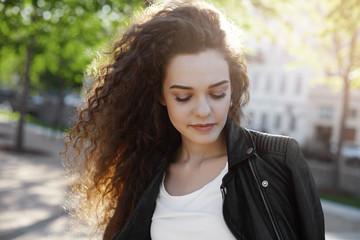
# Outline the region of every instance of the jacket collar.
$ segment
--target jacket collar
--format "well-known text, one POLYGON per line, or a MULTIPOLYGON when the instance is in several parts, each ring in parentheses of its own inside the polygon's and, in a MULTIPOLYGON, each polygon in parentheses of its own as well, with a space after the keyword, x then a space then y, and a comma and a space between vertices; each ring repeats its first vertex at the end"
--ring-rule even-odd
POLYGON ((229 118, 228 118, 225 126, 226 142, 227 146, 228 162, 229 169, 241 162, 247 159, 253 155, 255 151, 255 146, 249 132, 244 128, 239 126, 236 122, 229 118))

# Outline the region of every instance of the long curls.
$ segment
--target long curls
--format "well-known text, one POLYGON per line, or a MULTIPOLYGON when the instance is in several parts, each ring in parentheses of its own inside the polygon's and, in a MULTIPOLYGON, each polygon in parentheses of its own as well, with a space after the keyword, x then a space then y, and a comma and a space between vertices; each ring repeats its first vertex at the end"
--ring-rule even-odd
POLYGON ((249 99, 245 57, 240 48, 236 48, 230 41, 224 27, 227 23, 220 14, 208 6, 174 2, 161 7, 155 6, 146 10, 141 19, 131 26, 114 45, 110 54, 112 58, 110 62, 101 68, 92 88, 87 92, 87 102, 79 112, 77 121, 65 143, 65 157, 72 174, 76 176, 76 182, 72 190, 73 195, 80 196, 78 212, 88 216, 90 212, 95 212, 97 220, 96 224, 101 229, 111 221, 119 228, 126 222, 152 177, 160 159, 175 152, 181 142, 181 136, 172 125, 169 119, 166 108, 159 103, 162 96, 162 86, 167 64, 171 58, 180 53, 194 54, 209 49, 215 49, 223 54, 229 66, 232 91, 232 104, 229 111, 229 116, 239 123, 242 115, 242 109, 249 99), (115 217, 111 216, 116 208, 120 209, 121 215, 115 217))

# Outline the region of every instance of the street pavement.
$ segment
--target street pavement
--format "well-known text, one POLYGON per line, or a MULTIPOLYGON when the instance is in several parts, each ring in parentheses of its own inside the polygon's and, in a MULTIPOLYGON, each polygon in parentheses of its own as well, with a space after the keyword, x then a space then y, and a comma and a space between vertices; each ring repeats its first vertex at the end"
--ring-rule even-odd
MULTIPOLYGON (((65 176, 59 152, 63 150, 62 135, 52 131, 33 126, 27 126, 25 136, 25 148, 33 151, 29 153, 20 154, 0 150, 0 240, 28 240, 59 239, 63 240, 72 239, 84 240, 90 238, 86 227, 79 227, 71 222, 67 212, 63 207, 65 203, 69 182, 65 176)), ((327 201, 322 201, 325 217, 326 240, 360 240, 360 210, 327 201)), ((5 123, 0 120, 0 146, 13 145, 16 127, 16 123, 5 123)), ((93 239, 100 239, 100 236, 93 236, 93 239)))

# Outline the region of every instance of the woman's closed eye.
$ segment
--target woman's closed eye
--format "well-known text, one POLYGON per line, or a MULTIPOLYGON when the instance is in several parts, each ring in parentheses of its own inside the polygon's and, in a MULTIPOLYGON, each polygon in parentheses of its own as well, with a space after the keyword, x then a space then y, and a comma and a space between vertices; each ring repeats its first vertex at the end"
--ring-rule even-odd
MULTIPOLYGON (((225 97, 226 95, 226 93, 224 92, 220 93, 211 93, 210 96, 214 99, 220 99, 225 97)), ((189 95, 191 96, 186 96, 182 97, 184 96, 179 97, 181 96, 176 96, 175 99, 176 101, 181 102, 185 102, 189 100, 191 100, 189 99, 193 96, 189 95)))
POLYGON ((212 98, 213 97, 215 99, 220 99, 225 97, 226 96, 225 92, 221 92, 223 93, 216 93, 210 94, 212 98))
POLYGON ((179 102, 184 102, 188 101, 191 97, 192 96, 178 97, 176 95, 175 100, 179 102))

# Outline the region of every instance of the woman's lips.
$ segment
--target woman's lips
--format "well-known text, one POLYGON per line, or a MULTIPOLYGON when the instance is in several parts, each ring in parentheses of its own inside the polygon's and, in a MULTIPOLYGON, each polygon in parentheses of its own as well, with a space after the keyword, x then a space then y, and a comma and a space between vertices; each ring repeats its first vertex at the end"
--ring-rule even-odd
POLYGON ((199 131, 204 132, 210 131, 215 125, 214 123, 209 124, 211 123, 207 124, 200 124, 190 125, 190 126, 199 131))

